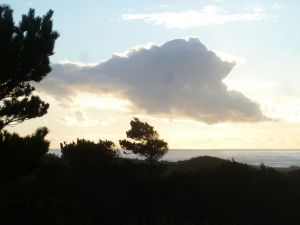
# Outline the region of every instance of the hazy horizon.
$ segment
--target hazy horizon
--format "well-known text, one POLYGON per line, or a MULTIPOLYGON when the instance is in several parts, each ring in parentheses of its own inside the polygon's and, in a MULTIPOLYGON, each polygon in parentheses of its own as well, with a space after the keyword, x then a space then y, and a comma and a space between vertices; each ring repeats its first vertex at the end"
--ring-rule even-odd
MULTIPOLYGON (((205 156, 217 157, 218 158, 230 160, 234 159, 235 161, 252 165, 258 166, 262 164, 273 167, 286 168, 293 166, 300 167, 300 149, 169 149, 168 153, 160 160, 173 161, 173 162, 191 159, 196 157, 205 156)), ((120 155, 121 157, 130 158, 134 158, 143 159, 137 155, 133 154, 124 154, 121 150, 120 155)), ((60 149, 50 149, 48 153, 53 153, 59 156, 61 155, 60 149)))

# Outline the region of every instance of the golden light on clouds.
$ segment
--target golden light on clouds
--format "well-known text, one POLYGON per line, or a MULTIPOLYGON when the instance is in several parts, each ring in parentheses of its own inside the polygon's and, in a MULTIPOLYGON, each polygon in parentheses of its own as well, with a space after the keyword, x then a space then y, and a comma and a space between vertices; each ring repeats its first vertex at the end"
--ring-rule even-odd
POLYGON ((295 98, 289 101, 284 98, 278 83, 266 81, 255 81, 236 77, 241 73, 243 66, 249 62, 242 56, 220 52, 214 52, 210 50, 196 38, 169 41, 161 46, 138 46, 127 51, 122 55, 116 55, 102 63, 92 65, 76 64, 69 62, 53 65, 53 71, 38 88, 40 96, 51 105, 49 112, 45 117, 26 122, 13 129, 22 134, 29 134, 42 124, 50 128, 51 148, 58 148, 60 142, 84 138, 93 140, 102 139, 109 139, 118 144, 118 140, 124 138, 129 127, 129 123, 132 117, 138 117, 152 125, 169 144, 170 148, 218 149, 223 148, 297 148, 300 144, 298 140, 300 123, 300 105, 295 98))
POLYGON ((87 94, 82 94, 79 96, 74 100, 79 106, 83 108, 88 107, 94 107, 100 110, 105 110, 121 112, 131 112, 130 105, 131 107, 130 101, 114 97, 115 96, 107 95, 100 95, 102 96, 89 94, 85 93, 87 94))

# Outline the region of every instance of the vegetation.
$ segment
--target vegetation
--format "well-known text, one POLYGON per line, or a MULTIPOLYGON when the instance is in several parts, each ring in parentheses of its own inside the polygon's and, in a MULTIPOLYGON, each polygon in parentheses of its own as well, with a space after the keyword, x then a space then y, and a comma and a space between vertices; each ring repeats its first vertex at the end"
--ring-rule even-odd
MULTIPOLYGON (((149 173, 149 159, 143 160, 120 158, 113 142, 100 140, 96 143, 85 139, 78 139, 74 142, 61 144, 62 157, 47 154, 49 142, 43 139, 47 133, 47 129, 41 128, 35 134, 23 137, 5 132, 0 136, 0 172, 1 176, 0 187, 0 224, 11 225, 23 224, 58 225, 72 224, 85 225, 196 225, 229 225, 292 224, 300 224, 300 218, 298 210, 300 182, 300 170, 280 172, 266 166, 254 167, 239 163, 205 156, 179 162, 170 162, 158 161, 154 164, 150 164, 156 166, 156 177, 149 173)), ((140 137, 144 135, 145 139, 156 133, 153 128, 146 124, 146 132, 136 132, 140 135, 132 135, 136 129, 127 132, 129 137, 140 137)), ((135 118, 134 122, 145 124, 135 118)))
POLYGON ((127 138, 133 139, 135 141, 124 140, 120 140, 119 142, 122 148, 144 157, 150 162, 158 161, 168 150, 168 144, 160 138, 156 130, 146 122, 141 122, 138 118, 134 118, 130 123, 131 129, 126 132, 127 138))
POLYGON ((0 5, 0 94, 0 132, 5 126, 17 124, 29 119, 42 116, 47 113, 49 105, 41 100, 38 96, 32 95, 35 89, 32 85, 32 81, 38 82, 42 80, 51 70, 49 59, 53 52, 55 41, 59 36, 57 32, 52 30, 52 18, 53 11, 50 10, 43 18, 35 16, 35 11, 31 8, 27 15, 23 15, 20 23, 16 26, 13 17, 13 10, 8 6, 0 5))
POLYGON ((5 131, 0 133, 0 175, 2 179, 11 179, 25 175, 31 174, 39 165, 41 159, 48 152, 49 142, 44 139, 48 132, 47 128, 40 128, 33 134, 25 137, 21 137, 15 133, 11 134, 5 131))
MULTIPOLYGON (((148 162, 141 160, 122 159, 116 156, 107 158, 105 154, 100 153, 91 148, 85 148, 86 156, 91 152, 91 157, 69 157, 64 156, 60 158, 54 155, 44 154, 39 159, 37 164, 26 172, 10 176, 14 179, 2 179, 0 187, 0 224, 65 224, 122 224, 126 225, 151 224, 239 224, 243 225, 274 224, 300 224, 300 217, 298 211, 300 180, 300 170, 282 173, 270 168, 256 168, 235 162, 208 157, 202 157, 176 163, 158 162, 161 167, 160 174, 154 177, 147 174, 148 162)), ((18 167, 19 160, 11 160, 11 164, 18 167)), ((1 166, 1 174, 6 174, 5 170, 1 166)), ((97 146, 97 142, 91 145, 97 146)))
POLYGON ((87 157, 90 158, 109 159, 113 158, 117 156, 117 150, 114 143, 110 141, 105 141, 99 140, 99 142, 95 143, 91 141, 83 139, 77 139, 76 143, 74 142, 73 142, 69 144, 65 143, 66 142, 60 144, 61 147, 62 157, 63 158, 69 161, 71 161, 79 159, 81 160, 87 157))

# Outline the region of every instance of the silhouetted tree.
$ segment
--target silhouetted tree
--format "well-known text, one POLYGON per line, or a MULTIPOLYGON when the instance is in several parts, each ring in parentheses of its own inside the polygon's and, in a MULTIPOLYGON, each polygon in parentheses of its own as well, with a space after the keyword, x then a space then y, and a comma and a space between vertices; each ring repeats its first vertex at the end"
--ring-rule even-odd
POLYGON ((21 137, 15 133, 12 134, 6 131, 0 132, 0 176, 2 177, 11 178, 22 175, 28 174, 32 172, 37 168, 40 160, 48 152, 49 142, 44 138, 48 133, 48 129, 44 127, 45 128, 40 128, 33 134, 25 137, 21 137))
POLYGON ((84 160, 88 158, 91 159, 106 159, 113 158, 117 155, 117 151, 113 142, 106 140, 105 141, 101 140, 97 143, 88 140, 82 139, 77 139, 76 144, 74 141, 68 144, 65 142, 60 144, 63 159, 70 160, 75 160, 77 159, 84 160))
POLYGON ((53 11, 49 10, 43 17, 36 17, 34 9, 30 9, 27 15, 23 15, 20 23, 16 26, 13 19, 13 10, 8 6, 4 5, 0 5, 0 131, 6 126, 20 123, 28 119, 43 116, 47 111, 49 104, 45 103, 37 96, 33 95, 34 88, 31 84, 32 81, 39 82, 51 71, 49 56, 53 55, 54 46, 55 42, 59 35, 57 32, 52 30, 52 19, 53 11))
POLYGON ((119 141, 121 147, 127 150, 144 157, 151 162, 159 160, 168 150, 168 144, 163 140, 159 138, 157 131, 151 126, 146 122, 141 122, 138 118, 134 118, 130 123, 131 129, 126 132, 127 138, 133 139, 135 141, 130 141, 125 139, 119 141))

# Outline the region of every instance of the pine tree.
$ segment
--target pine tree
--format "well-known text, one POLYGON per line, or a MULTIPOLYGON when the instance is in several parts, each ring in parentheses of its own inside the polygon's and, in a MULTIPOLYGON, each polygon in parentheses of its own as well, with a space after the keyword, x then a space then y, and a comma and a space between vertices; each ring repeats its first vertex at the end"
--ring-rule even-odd
POLYGON ((54 45, 56 40, 60 35, 52 29, 53 25, 52 19, 53 11, 50 10, 42 17, 35 16, 35 9, 30 9, 27 15, 23 15, 19 24, 15 25, 13 18, 13 11, 8 5, 0 5, 0 131, 5 127, 9 125, 14 125, 29 119, 42 116, 47 113, 49 105, 41 100, 38 96, 32 94, 35 89, 32 83, 41 81, 51 70, 49 57, 54 54, 54 45))
POLYGON ((126 132, 127 138, 133 139, 135 141, 125 140, 120 140, 119 142, 122 148, 126 150, 131 151, 135 154, 145 157, 149 162, 153 162, 159 160, 168 150, 168 144, 164 140, 160 139, 158 134, 151 125, 145 122, 141 122, 138 118, 134 118, 130 123, 131 129, 126 132))

